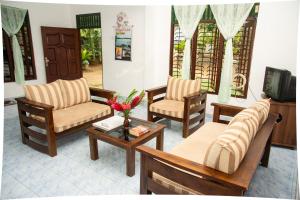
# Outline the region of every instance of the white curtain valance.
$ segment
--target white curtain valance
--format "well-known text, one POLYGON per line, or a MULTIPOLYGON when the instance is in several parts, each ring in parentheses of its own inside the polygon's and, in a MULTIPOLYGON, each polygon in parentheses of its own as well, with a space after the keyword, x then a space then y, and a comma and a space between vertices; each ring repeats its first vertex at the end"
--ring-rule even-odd
POLYGON ((232 73, 233 60, 232 39, 237 33, 247 18, 254 4, 252 3, 250 4, 236 4, 214 5, 210 5, 212 11, 217 24, 217 26, 226 41, 225 53, 224 58, 222 69, 221 79, 218 98, 219 102, 225 103, 228 102, 231 95, 232 73))
POLYGON ((186 40, 185 43, 183 59, 182 68, 182 79, 190 79, 190 63, 191 57, 190 59, 191 52, 190 54, 191 44, 191 39, 199 23, 200 19, 201 19, 206 7, 206 5, 197 5, 193 6, 174 6, 174 8, 175 14, 179 24, 179 26, 186 40))

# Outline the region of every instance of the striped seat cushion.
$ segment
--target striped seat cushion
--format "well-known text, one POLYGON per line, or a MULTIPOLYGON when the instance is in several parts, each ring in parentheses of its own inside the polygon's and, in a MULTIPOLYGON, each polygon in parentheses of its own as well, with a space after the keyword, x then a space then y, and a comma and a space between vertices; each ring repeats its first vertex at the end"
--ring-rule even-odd
POLYGON ((224 131, 222 135, 218 136, 216 140, 212 142, 206 151, 204 161, 204 165, 210 167, 228 174, 234 173, 238 168, 248 150, 250 144, 255 135, 258 128, 258 122, 257 118, 258 113, 254 114, 255 110, 254 109, 250 110, 246 109, 241 112, 239 116, 232 120, 224 131), (248 116, 253 114, 256 117, 248 116))
POLYGON ((268 116, 270 108, 270 99, 262 99, 256 102, 252 105, 249 107, 252 108, 258 111, 259 117, 259 126, 262 126, 263 124, 266 120, 268 116))
POLYGON ((54 106, 53 110, 56 110, 61 109, 65 107, 59 82, 57 81, 48 84, 30 85, 25 85, 24 87, 25 97, 29 100, 54 106))
POLYGON ((151 104, 149 108, 150 111, 153 112, 162 114, 178 118, 183 118, 184 110, 184 102, 180 101, 170 100, 162 100, 151 104))
POLYGON ((91 99, 90 92, 86 79, 82 78, 74 80, 59 80, 60 82, 62 92, 64 101, 65 107, 68 107, 82 103, 89 102, 91 99))
POLYGON ((198 92, 200 92, 201 88, 201 81, 199 80, 183 80, 169 76, 167 85, 167 89, 165 99, 171 100, 184 101, 184 98, 182 97, 198 92))

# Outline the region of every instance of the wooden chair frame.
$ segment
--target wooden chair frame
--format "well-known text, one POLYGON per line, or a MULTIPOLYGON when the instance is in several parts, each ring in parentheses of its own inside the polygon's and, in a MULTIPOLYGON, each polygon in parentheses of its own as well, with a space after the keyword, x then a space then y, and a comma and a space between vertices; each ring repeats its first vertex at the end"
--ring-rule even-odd
MULTIPOLYGON (((80 130, 85 129, 93 123, 93 122, 110 117, 114 115, 113 109, 111 109, 111 114, 102 117, 85 123, 69 129, 62 132, 57 133, 54 131, 53 110, 53 106, 41 103, 36 102, 29 100, 24 97, 16 98, 18 108, 19 118, 21 130, 22 140, 23 144, 26 144, 34 149, 44 153, 48 154, 52 157, 57 155, 57 150, 56 139, 62 136, 77 132, 80 130), (46 134, 39 132, 29 128, 29 127, 34 126, 45 130, 46 134), (40 121, 31 117, 31 115, 42 117, 46 120, 40 121), (40 143, 41 142, 46 142, 47 146, 40 143), (30 139, 34 137, 34 140, 30 139)), ((100 98, 111 99, 115 92, 107 90, 94 88, 90 88, 91 96, 102 97, 100 98)), ((105 101, 92 99, 92 101, 98 103, 103 104, 107 104, 105 101)))
MULTIPOLYGON (((176 192, 156 182, 152 178, 152 173, 154 172, 164 177, 191 189, 205 195, 224 195, 241 196, 249 187, 251 180, 255 173, 257 167, 260 163, 263 167, 267 167, 269 158, 271 143, 272 133, 278 117, 274 114, 269 114, 267 119, 258 132, 256 136, 250 145, 248 150, 242 162, 237 170, 232 174, 227 174, 205 166, 172 154, 161 151, 145 146, 138 146, 137 149, 141 154, 140 187, 140 194, 151 194, 152 192, 156 194, 176 194, 176 192), (198 176, 196 176, 189 174, 190 172, 198 176)), ((228 123, 227 121, 219 119, 221 115, 233 116, 243 109, 242 107, 231 106, 227 105, 213 103, 214 111, 213 122, 228 123)))
POLYGON ((159 120, 163 118, 167 118, 173 120, 184 123, 183 124, 183 129, 182 133, 184 138, 188 137, 191 134, 204 124, 205 120, 206 99, 207 95, 206 92, 199 92, 191 94, 187 96, 184 96, 184 113, 183 118, 179 118, 166 115, 159 113, 153 112, 149 109, 151 104, 158 101, 163 100, 164 98, 163 94, 165 94, 167 89, 167 86, 160 86, 162 87, 151 88, 153 89, 146 90, 148 98, 148 108, 147 115, 148 121, 154 122, 159 120), (199 113, 195 116, 191 116, 196 113, 199 113), (192 107, 191 106, 191 105, 197 105, 192 107), (199 123, 197 125, 193 125, 197 123, 199 123), (190 126, 194 126, 191 129, 190 126))

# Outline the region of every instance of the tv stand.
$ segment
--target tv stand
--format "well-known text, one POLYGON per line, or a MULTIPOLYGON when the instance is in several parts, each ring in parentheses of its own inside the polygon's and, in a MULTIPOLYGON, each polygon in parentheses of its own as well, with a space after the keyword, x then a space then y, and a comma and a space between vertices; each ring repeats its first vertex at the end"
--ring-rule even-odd
POLYGON ((292 149, 296 149, 296 103, 294 102, 280 102, 272 100, 271 101, 270 112, 277 113, 279 114, 279 118, 278 123, 274 128, 273 136, 272 141, 272 145, 273 145, 290 148, 292 149))

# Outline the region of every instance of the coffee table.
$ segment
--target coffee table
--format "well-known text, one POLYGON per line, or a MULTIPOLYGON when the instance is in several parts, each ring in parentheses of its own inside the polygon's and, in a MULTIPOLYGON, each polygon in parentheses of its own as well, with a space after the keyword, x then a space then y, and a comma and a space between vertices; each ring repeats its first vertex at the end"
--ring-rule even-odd
POLYGON ((138 137, 128 135, 128 137, 125 137, 123 125, 117 128, 109 131, 101 130, 97 128, 93 127, 87 128, 87 132, 89 136, 90 152, 90 156, 92 160, 96 160, 99 158, 98 151, 98 147, 97 140, 101 140, 101 141, 109 143, 115 146, 117 146, 126 150, 126 166, 127 176, 133 176, 135 173, 135 148, 138 146, 143 144, 152 139, 156 137, 156 149, 163 150, 163 145, 164 131, 165 125, 155 123, 143 120, 136 118, 130 118, 130 126, 133 127, 140 125, 144 125, 150 128, 150 131, 138 137))

